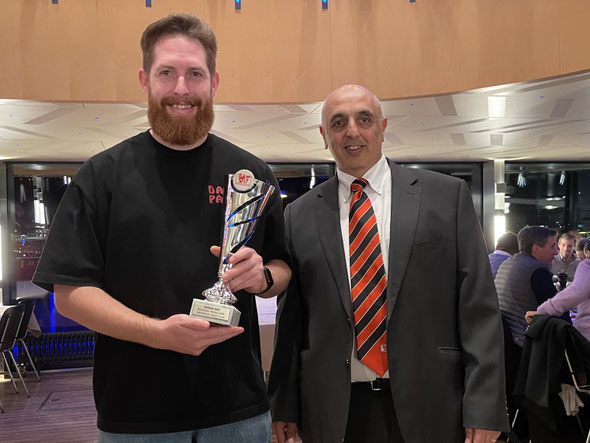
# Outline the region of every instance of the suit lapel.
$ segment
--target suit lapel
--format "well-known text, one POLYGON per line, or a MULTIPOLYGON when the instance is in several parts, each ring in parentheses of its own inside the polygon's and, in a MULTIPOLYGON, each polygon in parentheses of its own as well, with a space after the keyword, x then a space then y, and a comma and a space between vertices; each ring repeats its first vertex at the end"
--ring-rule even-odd
POLYGON ((340 225, 340 219, 338 203, 338 182, 336 177, 332 177, 326 184, 318 194, 315 203, 315 220, 318 228, 319 238, 325 256, 333 278, 336 283, 341 300, 349 318, 352 318, 352 303, 345 258, 340 225))
POLYGON ((406 270, 411 252, 418 220, 421 194, 421 187, 415 185, 417 178, 410 169, 402 167, 388 160, 391 170, 392 178, 390 236, 387 296, 387 322, 390 319, 406 270))

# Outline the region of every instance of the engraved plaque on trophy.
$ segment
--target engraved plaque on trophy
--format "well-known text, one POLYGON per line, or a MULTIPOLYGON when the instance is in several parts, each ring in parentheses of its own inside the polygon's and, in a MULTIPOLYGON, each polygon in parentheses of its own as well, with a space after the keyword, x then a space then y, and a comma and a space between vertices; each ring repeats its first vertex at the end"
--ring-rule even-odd
POLYGON ((241 312, 233 305, 237 299, 222 278, 223 273, 232 267, 228 261, 231 256, 250 239, 254 232, 256 223, 274 190, 274 186, 264 181, 256 179, 251 171, 243 169, 229 175, 226 190, 226 200, 223 235, 220 254, 220 262, 218 272, 218 281, 210 288, 203 291, 204 299, 193 299, 189 316, 206 320, 214 324, 230 326, 238 326, 241 312))

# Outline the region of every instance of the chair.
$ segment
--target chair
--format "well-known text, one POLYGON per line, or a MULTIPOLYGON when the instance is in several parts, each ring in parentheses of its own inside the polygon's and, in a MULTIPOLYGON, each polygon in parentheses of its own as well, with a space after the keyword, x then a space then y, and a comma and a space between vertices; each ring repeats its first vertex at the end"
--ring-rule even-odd
POLYGON ((25 308, 24 304, 20 304, 11 307, 4 311, 0 320, 0 352, 2 355, 6 371, 8 372, 16 393, 18 393, 18 389, 11 371, 8 359, 6 357, 7 353, 9 355, 26 392, 28 397, 30 397, 28 389, 12 353, 12 348, 14 347, 16 340, 16 336, 23 318, 25 308))
POLYGON ((27 346, 24 339, 25 339, 28 331, 29 320, 30 320, 36 301, 35 299, 21 299, 17 303, 24 305, 24 312, 22 320, 18 331, 16 335, 16 342, 20 342, 31 365, 37 377, 38 381, 40 381, 40 376, 34 363, 32 359, 27 346))
MULTIPOLYGON (((590 384, 587 383, 587 375, 583 363, 578 354, 573 340, 567 340, 565 349, 564 350, 565 357, 571 378, 576 391, 589 395, 590 395, 590 384), (567 352, 570 347, 571 355, 567 352)), ((590 428, 586 439, 586 443, 590 443, 590 428)), ((578 416, 577 418, 580 429, 584 432, 582 425, 578 416)))

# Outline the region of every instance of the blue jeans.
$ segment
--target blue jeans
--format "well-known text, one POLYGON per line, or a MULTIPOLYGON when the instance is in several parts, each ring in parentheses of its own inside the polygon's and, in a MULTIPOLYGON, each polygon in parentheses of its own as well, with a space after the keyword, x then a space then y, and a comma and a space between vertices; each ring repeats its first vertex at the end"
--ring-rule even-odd
POLYGON ((233 423, 213 427, 181 432, 158 434, 126 434, 110 433, 99 430, 98 443, 188 443, 194 442, 201 443, 225 443, 230 442, 253 443, 271 443, 271 422, 270 413, 267 412, 261 415, 248 419, 233 423))

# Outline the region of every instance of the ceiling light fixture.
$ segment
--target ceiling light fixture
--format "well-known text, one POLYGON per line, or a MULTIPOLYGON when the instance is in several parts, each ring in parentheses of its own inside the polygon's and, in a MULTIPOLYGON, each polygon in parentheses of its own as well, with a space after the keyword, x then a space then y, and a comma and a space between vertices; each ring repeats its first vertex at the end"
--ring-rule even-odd
POLYGON ((526 185, 526 180, 522 171, 521 171, 518 176, 517 181, 517 186, 521 188, 525 187, 526 185))
POLYGON ((506 96, 488 96, 488 113, 489 117, 496 118, 504 118, 506 115, 506 96))

